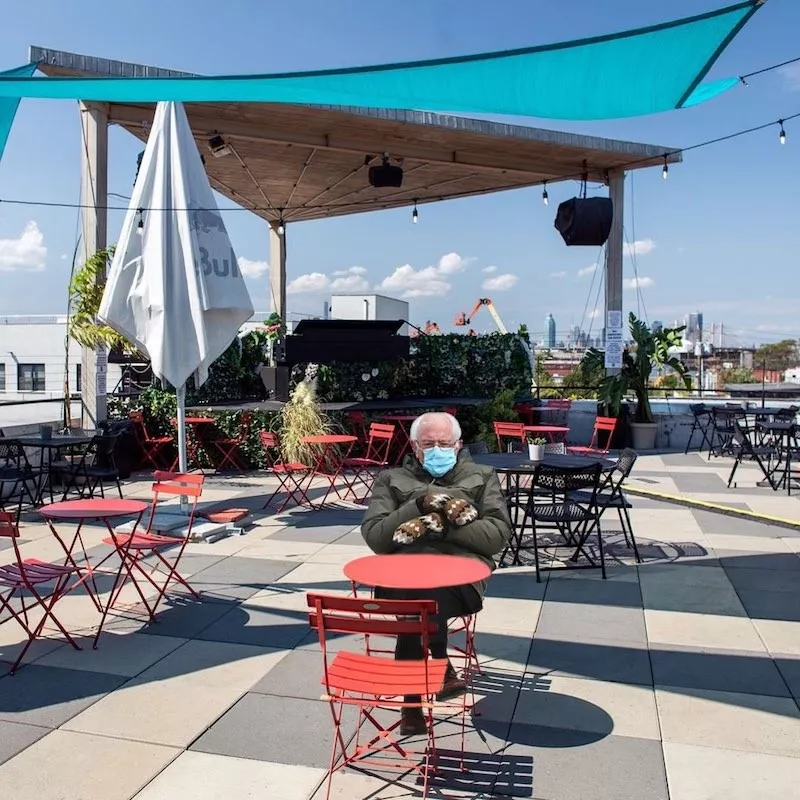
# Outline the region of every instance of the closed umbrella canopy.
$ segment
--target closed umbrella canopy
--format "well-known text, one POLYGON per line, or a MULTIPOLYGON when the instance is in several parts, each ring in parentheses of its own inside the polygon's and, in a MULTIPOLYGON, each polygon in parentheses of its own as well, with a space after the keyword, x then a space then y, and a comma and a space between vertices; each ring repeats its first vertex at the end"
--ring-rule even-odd
MULTIPOLYGON (((158 103, 152 129, 110 270, 98 317, 149 356, 155 376, 178 389, 180 424, 185 382, 194 374, 197 387, 207 379, 209 365, 231 345, 242 323, 253 315, 253 306, 181 103, 158 103)), ((185 431, 179 430, 179 450, 183 456, 180 469, 185 470, 185 431)))

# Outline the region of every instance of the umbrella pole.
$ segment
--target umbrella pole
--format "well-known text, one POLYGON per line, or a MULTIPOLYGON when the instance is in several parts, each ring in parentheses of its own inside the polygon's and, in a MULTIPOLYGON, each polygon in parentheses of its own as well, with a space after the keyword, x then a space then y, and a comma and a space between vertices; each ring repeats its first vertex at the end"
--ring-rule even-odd
POLYGON ((177 435, 179 472, 184 473, 188 471, 187 457, 186 438, 185 403, 186 390, 185 383, 178 388, 176 393, 177 397, 177 435))

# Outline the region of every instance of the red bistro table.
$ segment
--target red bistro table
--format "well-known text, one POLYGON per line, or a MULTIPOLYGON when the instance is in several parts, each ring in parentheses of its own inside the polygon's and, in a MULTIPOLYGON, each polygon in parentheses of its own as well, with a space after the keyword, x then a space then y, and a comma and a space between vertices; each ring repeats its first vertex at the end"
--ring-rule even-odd
MULTIPOLYGON (((206 447, 209 429, 215 424, 216 420, 211 417, 194 417, 190 416, 185 418, 185 423, 194 433, 193 438, 187 435, 186 439, 187 455, 187 467, 193 462, 198 465, 198 456, 201 450, 214 463, 206 447)), ((177 455, 171 467, 174 472, 178 465, 178 457, 177 455)), ((173 418, 172 423, 176 428, 177 434, 177 420, 173 418)))
POLYGON ((383 421, 397 425, 399 430, 399 442, 397 448, 394 464, 401 464, 405 455, 413 450, 410 432, 411 426, 418 415, 412 415, 392 414, 390 415, 385 415, 380 418, 383 421))
POLYGON ((328 435, 316 435, 303 437, 302 442, 317 447, 317 453, 313 469, 309 471, 308 484, 309 490, 314 477, 324 477, 328 482, 328 488, 321 502, 316 507, 309 496, 308 502, 311 508, 322 509, 332 490, 341 499, 339 492, 335 485, 337 480, 340 475, 343 461, 349 454, 353 446, 357 441, 357 437, 352 435, 332 434, 328 435))
POLYGON ((547 425, 524 425, 524 432, 536 435, 540 435, 547 439, 551 443, 565 443, 570 430, 570 428, 565 426, 547 425))
POLYGON ((354 591, 357 584, 375 587, 402 589, 429 589, 464 585, 487 579, 491 574, 491 569, 481 560, 474 558, 441 554, 408 554, 397 553, 388 555, 373 555, 362 557, 347 563, 344 567, 344 574, 353 584, 354 591))
MULTIPOLYGON (((127 566, 127 547, 118 541, 110 520, 125 516, 134 516, 137 527, 144 512, 149 508, 149 504, 139 500, 94 498, 57 502, 43 506, 40 511, 54 535, 64 550, 67 564, 76 568, 80 577, 69 591, 83 584, 95 605, 102 614, 101 620, 93 645, 96 649, 107 615, 118 595, 118 585, 124 571, 134 584, 142 600, 147 605, 143 594, 127 566), (93 521, 104 522, 116 549, 94 566, 89 561, 81 532, 84 524, 93 521), (98 570, 116 551, 120 558, 120 563, 109 598, 105 606, 101 603, 94 577, 98 570), (65 522, 77 522, 77 527, 69 543, 57 532, 54 521, 65 522), (75 558, 75 545, 80 545, 83 563, 78 563, 75 558)), ((134 539, 130 535, 128 545, 134 539)), ((114 574, 109 571, 103 574, 114 574)))

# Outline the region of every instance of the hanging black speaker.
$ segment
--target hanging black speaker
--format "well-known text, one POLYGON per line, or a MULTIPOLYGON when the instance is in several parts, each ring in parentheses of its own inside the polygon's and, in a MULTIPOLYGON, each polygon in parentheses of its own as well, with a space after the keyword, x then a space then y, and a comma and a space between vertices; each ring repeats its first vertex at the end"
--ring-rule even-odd
POLYGON ((559 204, 554 225, 568 246, 596 246, 605 244, 610 233, 613 217, 613 204, 611 199, 606 197, 580 198, 576 197, 559 204))

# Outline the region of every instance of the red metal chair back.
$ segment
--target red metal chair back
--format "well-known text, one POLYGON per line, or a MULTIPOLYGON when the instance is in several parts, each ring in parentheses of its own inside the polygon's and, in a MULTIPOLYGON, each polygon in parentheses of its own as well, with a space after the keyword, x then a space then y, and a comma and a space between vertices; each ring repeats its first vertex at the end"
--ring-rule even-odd
POLYGON ((370 425, 366 456, 367 459, 382 464, 388 463, 389 459, 389 454, 394 437, 396 428, 394 424, 376 423, 370 425))
POLYGON ((239 432, 236 438, 240 445, 245 443, 249 435, 253 417, 252 413, 248 411, 244 411, 241 416, 239 432))
POLYGON ((156 470, 154 476, 156 482, 151 485, 152 500, 147 532, 151 530, 153 519, 162 496, 172 497, 176 496, 189 498, 189 535, 194 521, 198 501, 201 495, 205 476, 201 474, 180 473, 156 470))
POLYGON ((617 418, 601 417, 597 417, 595 421, 592 438, 589 447, 592 449, 599 450, 606 454, 609 450, 611 445, 611 441, 617 424, 617 418), (608 432, 608 436, 605 444, 601 449, 598 445, 600 431, 608 432))
POLYGON ((149 433, 146 426, 143 412, 139 411, 131 411, 129 417, 134 423, 135 430, 142 443, 149 443, 152 438, 149 433))
POLYGON ((277 434, 271 431, 261 430, 259 434, 260 441, 262 446, 266 465, 268 469, 273 467, 280 462, 280 442, 277 434))
POLYGON ((6 537, 14 539, 19 538, 19 530, 15 519, 15 515, 10 513, 11 512, 0 511, 0 537, 6 537))
POLYGON ((493 425, 498 445, 498 451, 503 452, 503 438, 509 438, 518 440, 524 444, 525 438, 524 423, 494 421, 493 425))

